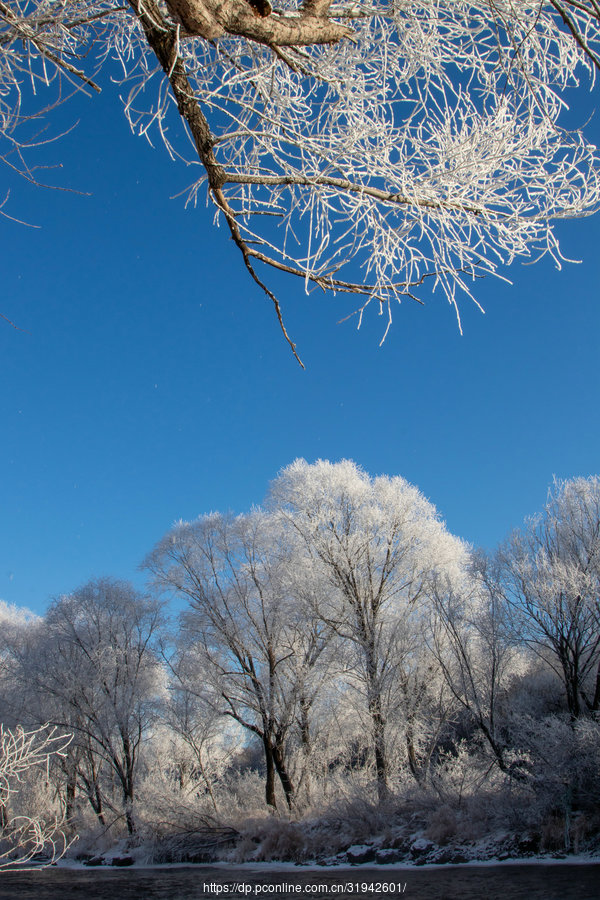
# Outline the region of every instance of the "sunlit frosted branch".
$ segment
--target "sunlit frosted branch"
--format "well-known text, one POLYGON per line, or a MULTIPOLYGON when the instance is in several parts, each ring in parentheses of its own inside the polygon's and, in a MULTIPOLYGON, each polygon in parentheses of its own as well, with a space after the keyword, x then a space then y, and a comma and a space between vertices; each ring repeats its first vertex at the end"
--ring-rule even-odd
POLYGON ((110 2, 86 3, 81 0, 0 2, 0 134, 13 135, 22 119, 23 95, 64 80, 80 88, 99 81, 98 70, 110 59, 118 60, 126 92, 125 111, 135 132, 162 141, 171 157, 201 166, 205 175, 195 178, 187 196, 195 203, 204 184, 254 280, 273 302, 284 333, 280 305, 255 264, 304 277, 305 286, 368 295, 390 323, 393 303, 426 282, 434 284, 458 310, 459 292, 470 294, 473 277, 496 273, 519 257, 533 259, 549 253, 559 266, 562 259, 554 231, 556 219, 590 214, 600 206, 600 158, 582 132, 563 129, 566 90, 594 77, 600 58, 600 5, 597 0, 397 0, 366 3, 286 0, 272 7, 268 0, 128 0, 128 11, 110 2), (189 147, 178 140, 175 107, 185 123, 189 147))
POLYGON ((0 724, 0 808, 2 812, 0 835, 0 870, 16 866, 22 867, 42 853, 47 866, 61 857, 70 844, 63 829, 64 815, 46 817, 22 814, 12 815, 10 810, 15 797, 19 792, 25 777, 35 769, 45 769, 51 757, 65 755, 72 736, 58 734, 56 729, 45 726, 28 731, 19 726, 11 731, 0 724))

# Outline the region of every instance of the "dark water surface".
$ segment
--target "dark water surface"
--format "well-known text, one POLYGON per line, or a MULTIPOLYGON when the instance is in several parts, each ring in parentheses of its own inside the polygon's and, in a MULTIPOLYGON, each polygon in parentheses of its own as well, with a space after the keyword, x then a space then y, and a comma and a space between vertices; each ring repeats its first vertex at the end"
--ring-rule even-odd
POLYGON ((96 869, 87 871, 54 868, 32 872, 0 872, 0 900, 142 900, 195 900, 199 898, 290 897, 364 897, 383 898, 400 897, 412 900, 531 900, 600 900, 600 864, 514 865, 464 866, 435 869, 343 868, 320 870, 297 868, 273 871, 266 868, 209 867, 203 866, 147 870, 96 869))

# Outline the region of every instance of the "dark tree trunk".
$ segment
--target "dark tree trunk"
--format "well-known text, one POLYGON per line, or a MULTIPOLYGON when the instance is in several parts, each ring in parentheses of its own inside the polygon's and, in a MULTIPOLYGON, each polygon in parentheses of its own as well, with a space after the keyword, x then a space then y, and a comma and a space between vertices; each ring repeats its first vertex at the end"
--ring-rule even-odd
POLYGON ((566 692, 568 710, 572 720, 578 719, 581 715, 580 696, 579 670, 577 658, 569 659, 568 651, 561 647, 561 661, 563 670, 566 692))
POLYGON ((76 793, 77 777, 77 773, 72 767, 67 771, 67 776, 65 792, 65 817, 67 821, 72 817, 73 813, 76 793))
POLYGON ((378 798, 379 802, 384 801, 389 796, 385 733, 385 719, 383 714, 380 689, 374 645, 371 643, 367 651, 366 667, 368 699, 368 708, 372 723, 372 731, 373 749, 375 761, 378 798))
POLYGON ((266 734, 262 737, 265 754, 266 773, 265 792, 265 798, 267 805, 274 809, 277 808, 275 793, 275 768, 272 743, 269 736, 266 734))
POLYGON ((80 770, 80 777, 85 787, 88 800, 100 824, 104 826, 106 824, 103 812, 103 800, 99 783, 99 773, 96 767, 93 751, 88 750, 87 755, 87 767, 80 770))
POLYGON ((387 758, 386 754, 385 735, 385 723, 381 708, 381 698, 377 695, 370 701, 369 706, 372 722, 373 747, 375 760, 378 798, 380 802, 384 801, 389 796, 387 758))
POLYGON ((100 824, 104 826, 106 824, 103 811, 103 803, 98 783, 95 781, 88 794, 88 800, 100 824))
POLYGON ((582 695, 590 711, 597 712, 600 708, 600 660, 597 667, 594 692, 591 703, 583 693, 582 695))
POLYGON ((290 810, 293 808, 295 796, 295 789, 287 770, 281 745, 278 741, 273 747, 273 758, 275 765, 284 793, 287 805, 290 810))
MULTIPOLYGON (((310 704, 301 697, 300 704, 300 725, 301 745, 304 758, 304 764, 302 776, 300 782, 305 779, 305 794, 306 800, 310 805, 311 799, 310 764, 312 748, 310 731, 309 712, 310 704)), ((300 784, 298 784, 298 790, 300 790, 300 784)))
POLYGON ((133 812, 133 806, 135 797, 134 784, 134 768, 135 768, 134 755, 129 738, 125 735, 122 739, 123 743, 124 759, 124 768, 119 768, 119 771, 123 793, 123 802, 126 822, 129 835, 134 835, 136 828, 133 812))
POLYGON ((131 806, 127 804, 125 815, 128 833, 130 836, 134 834, 136 830, 135 823, 131 806))

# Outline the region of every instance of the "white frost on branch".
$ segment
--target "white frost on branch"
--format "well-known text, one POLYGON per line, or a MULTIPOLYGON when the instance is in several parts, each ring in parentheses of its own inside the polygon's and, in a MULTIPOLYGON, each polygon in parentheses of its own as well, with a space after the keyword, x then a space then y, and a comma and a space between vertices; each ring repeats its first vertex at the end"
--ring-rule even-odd
POLYGON ((46 865, 52 864, 65 853, 70 843, 63 829, 65 824, 64 815, 11 814, 11 806, 20 790, 26 777, 34 769, 46 769, 52 756, 66 756, 67 748, 71 741, 71 736, 57 733, 57 729, 46 726, 28 730, 18 726, 11 731, 0 724, 0 871, 17 865, 21 868, 41 856, 46 865))
POLYGON ((549 252, 559 266, 562 259, 554 231, 555 220, 593 213, 600 201, 600 159, 582 131, 564 130, 565 92, 585 79, 593 85, 600 41, 600 9, 594 0, 573 3, 560 0, 419 0, 283 3, 272 10, 264 0, 166 0, 128 0, 125 8, 108 3, 38 2, 0 3, 0 105, 9 122, 22 71, 33 72, 33 85, 57 75, 88 87, 82 66, 99 67, 108 56, 119 59, 126 87, 125 110, 133 129, 145 135, 158 133, 173 156, 183 151, 171 131, 173 101, 186 121, 194 147, 189 161, 202 163, 206 171, 189 189, 192 202, 206 181, 219 218, 224 218, 251 274, 264 287, 255 270, 259 262, 305 279, 305 286, 358 294, 359 321, 370 304, 390 322, 393 302, 416 293, 426 279, 442 291, 458 311, 457 290, 471 294, 474 277, 495 273, 518 257, 532 259, 549 252), (284 29, 297 28, 297 44, 284 29), (80 57, 92 45, 89 61, 80 57), (21 24, 12 24, 7 7, 21 24))

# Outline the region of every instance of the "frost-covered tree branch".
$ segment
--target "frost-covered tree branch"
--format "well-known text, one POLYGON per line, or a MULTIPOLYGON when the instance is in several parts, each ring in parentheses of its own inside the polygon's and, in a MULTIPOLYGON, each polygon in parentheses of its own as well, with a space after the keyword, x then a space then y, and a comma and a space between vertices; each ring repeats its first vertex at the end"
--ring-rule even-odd
POLYGON ((31 815, 11 812, 11 807, 26 777, 32 770, 46 767, 53 756, 65 756, 72 737, 59 734, 55 728, 49 729, 45 726, 30 730, 26 730, 19 726, 11 730, 0 724, 0 871, 16 865, 21 867, 42 853, 49 864, 60 858, 67 849, 69 842, 63 829, 64 817, 57 816, 31 815))
POLYGON ((252 277, 271 299, 285 333, 281 308, 263 273, 271 268, 303 279, 307 289, 359 295, 358 322, 370 306, 384 316, 384 338, 396 303, 407 297, 422 299, 423 282, 442 291, 458 311, 458 292, 471 293, 475 276, 496 273, 516 259, 551 254, 559 266, 562 259, 554 231, 555 220, 592 213, 600 202, 600 166, 595 146, 579 131, 564 130, 565 90, 592 82, 600 61, 600 6, 596 0, 478 0, 373 0, 364 4, 348 0, 286 0, 275 8, 266 0, 129 0, 126 5, 73 1, 1 2, 0 15, 1 132, 12 140, 24 111, 24 74, 33 86, 66 84, 84 90, 101 82, 101 69, 117 57, 127 91, 125 110, 133 129, 143 135, 159 134, 170 153, 202 166, 202 175, 189 187, 188 200, 194 203, 206 189, 252 277), (189 155, 174 134, 173 105, 183 119, 192 142, 189 155))

